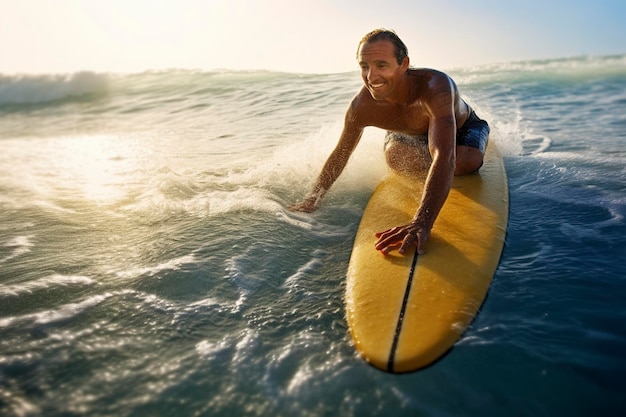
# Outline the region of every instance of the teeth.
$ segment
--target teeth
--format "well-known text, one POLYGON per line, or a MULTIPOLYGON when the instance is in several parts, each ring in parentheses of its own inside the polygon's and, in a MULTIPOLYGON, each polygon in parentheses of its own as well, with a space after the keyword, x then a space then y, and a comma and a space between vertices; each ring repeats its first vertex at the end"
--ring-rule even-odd
POLYGON ((385 84, 379 83, 381 84, 371 84, 370 83, 371 87, 375 88, 379 88, 383 86, 385 84))

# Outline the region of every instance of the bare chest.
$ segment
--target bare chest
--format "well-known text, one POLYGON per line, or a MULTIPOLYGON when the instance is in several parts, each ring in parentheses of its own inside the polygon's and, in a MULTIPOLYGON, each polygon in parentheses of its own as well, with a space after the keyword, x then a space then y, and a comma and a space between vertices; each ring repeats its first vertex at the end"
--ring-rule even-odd
POLYGON ((390 106, 381 108, 372 113, 371 125, 382 129, 412 135, 418 135, 428 133, 429 123, 430 120, 425 110, 420 106, 401 107, 399 106, 390 106))

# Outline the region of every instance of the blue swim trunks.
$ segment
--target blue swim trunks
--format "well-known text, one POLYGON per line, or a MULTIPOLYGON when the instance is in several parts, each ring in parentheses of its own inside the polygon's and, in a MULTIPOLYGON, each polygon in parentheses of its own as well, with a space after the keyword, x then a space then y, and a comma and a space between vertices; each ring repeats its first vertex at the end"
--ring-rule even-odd
MULTIPOLYGON (((462 127, 457 130, 456 141, 456 146, 466 146, 478 149, 484 154, 487 146, 490 129, 487 122, 479 118, 472 110, 462 127)), ((385 140, 385 146, 390 140, 395 140, 415 146, 425 146, 428 142, 428 134, 412 136, 414 135, 407 135, 394 132, 388 131, 385 140)))

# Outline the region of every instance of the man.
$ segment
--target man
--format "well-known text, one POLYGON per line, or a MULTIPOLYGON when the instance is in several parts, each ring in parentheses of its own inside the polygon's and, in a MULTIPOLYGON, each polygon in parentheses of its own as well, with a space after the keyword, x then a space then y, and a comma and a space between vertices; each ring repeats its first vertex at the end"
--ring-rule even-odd
POLYGON ((367 34, 359 44, 356 56, 361 69, 364 86, 351 102, 346 112, 343 130, 337 145, 326 162, 309 197, 302 202, 292 205, 291 210, 310 212, 318 208, 324 195, 342 172, 361 137, 365 127, 374 126, 387 130, 385 145, 385 154, 388 165, 393 169, 411 175, 418 175, 427 169, 423 193, 417 210, 411 222, 377 233, 376 249, 385 254, 397 247, 402 255, 413 245, 417 246, 418 253, 423 254, 435 220, 448 195, 454 175, 467 175, 475 172, 481 167, 490 129, 486 122, 478 118, 468 104, 462 99, 454 82, 449 76, 436 70, 410 68, 407 48, 394 31, 378 29, 367 34))

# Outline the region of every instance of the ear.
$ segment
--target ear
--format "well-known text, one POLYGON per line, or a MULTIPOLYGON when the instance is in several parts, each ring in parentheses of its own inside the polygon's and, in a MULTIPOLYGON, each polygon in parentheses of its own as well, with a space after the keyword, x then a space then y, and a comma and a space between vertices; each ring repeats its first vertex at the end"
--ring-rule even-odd
POLYGON ((404 71, 408 70, 410 63, 409 57, 408 56, 403 59, 401 66, 404 71))

